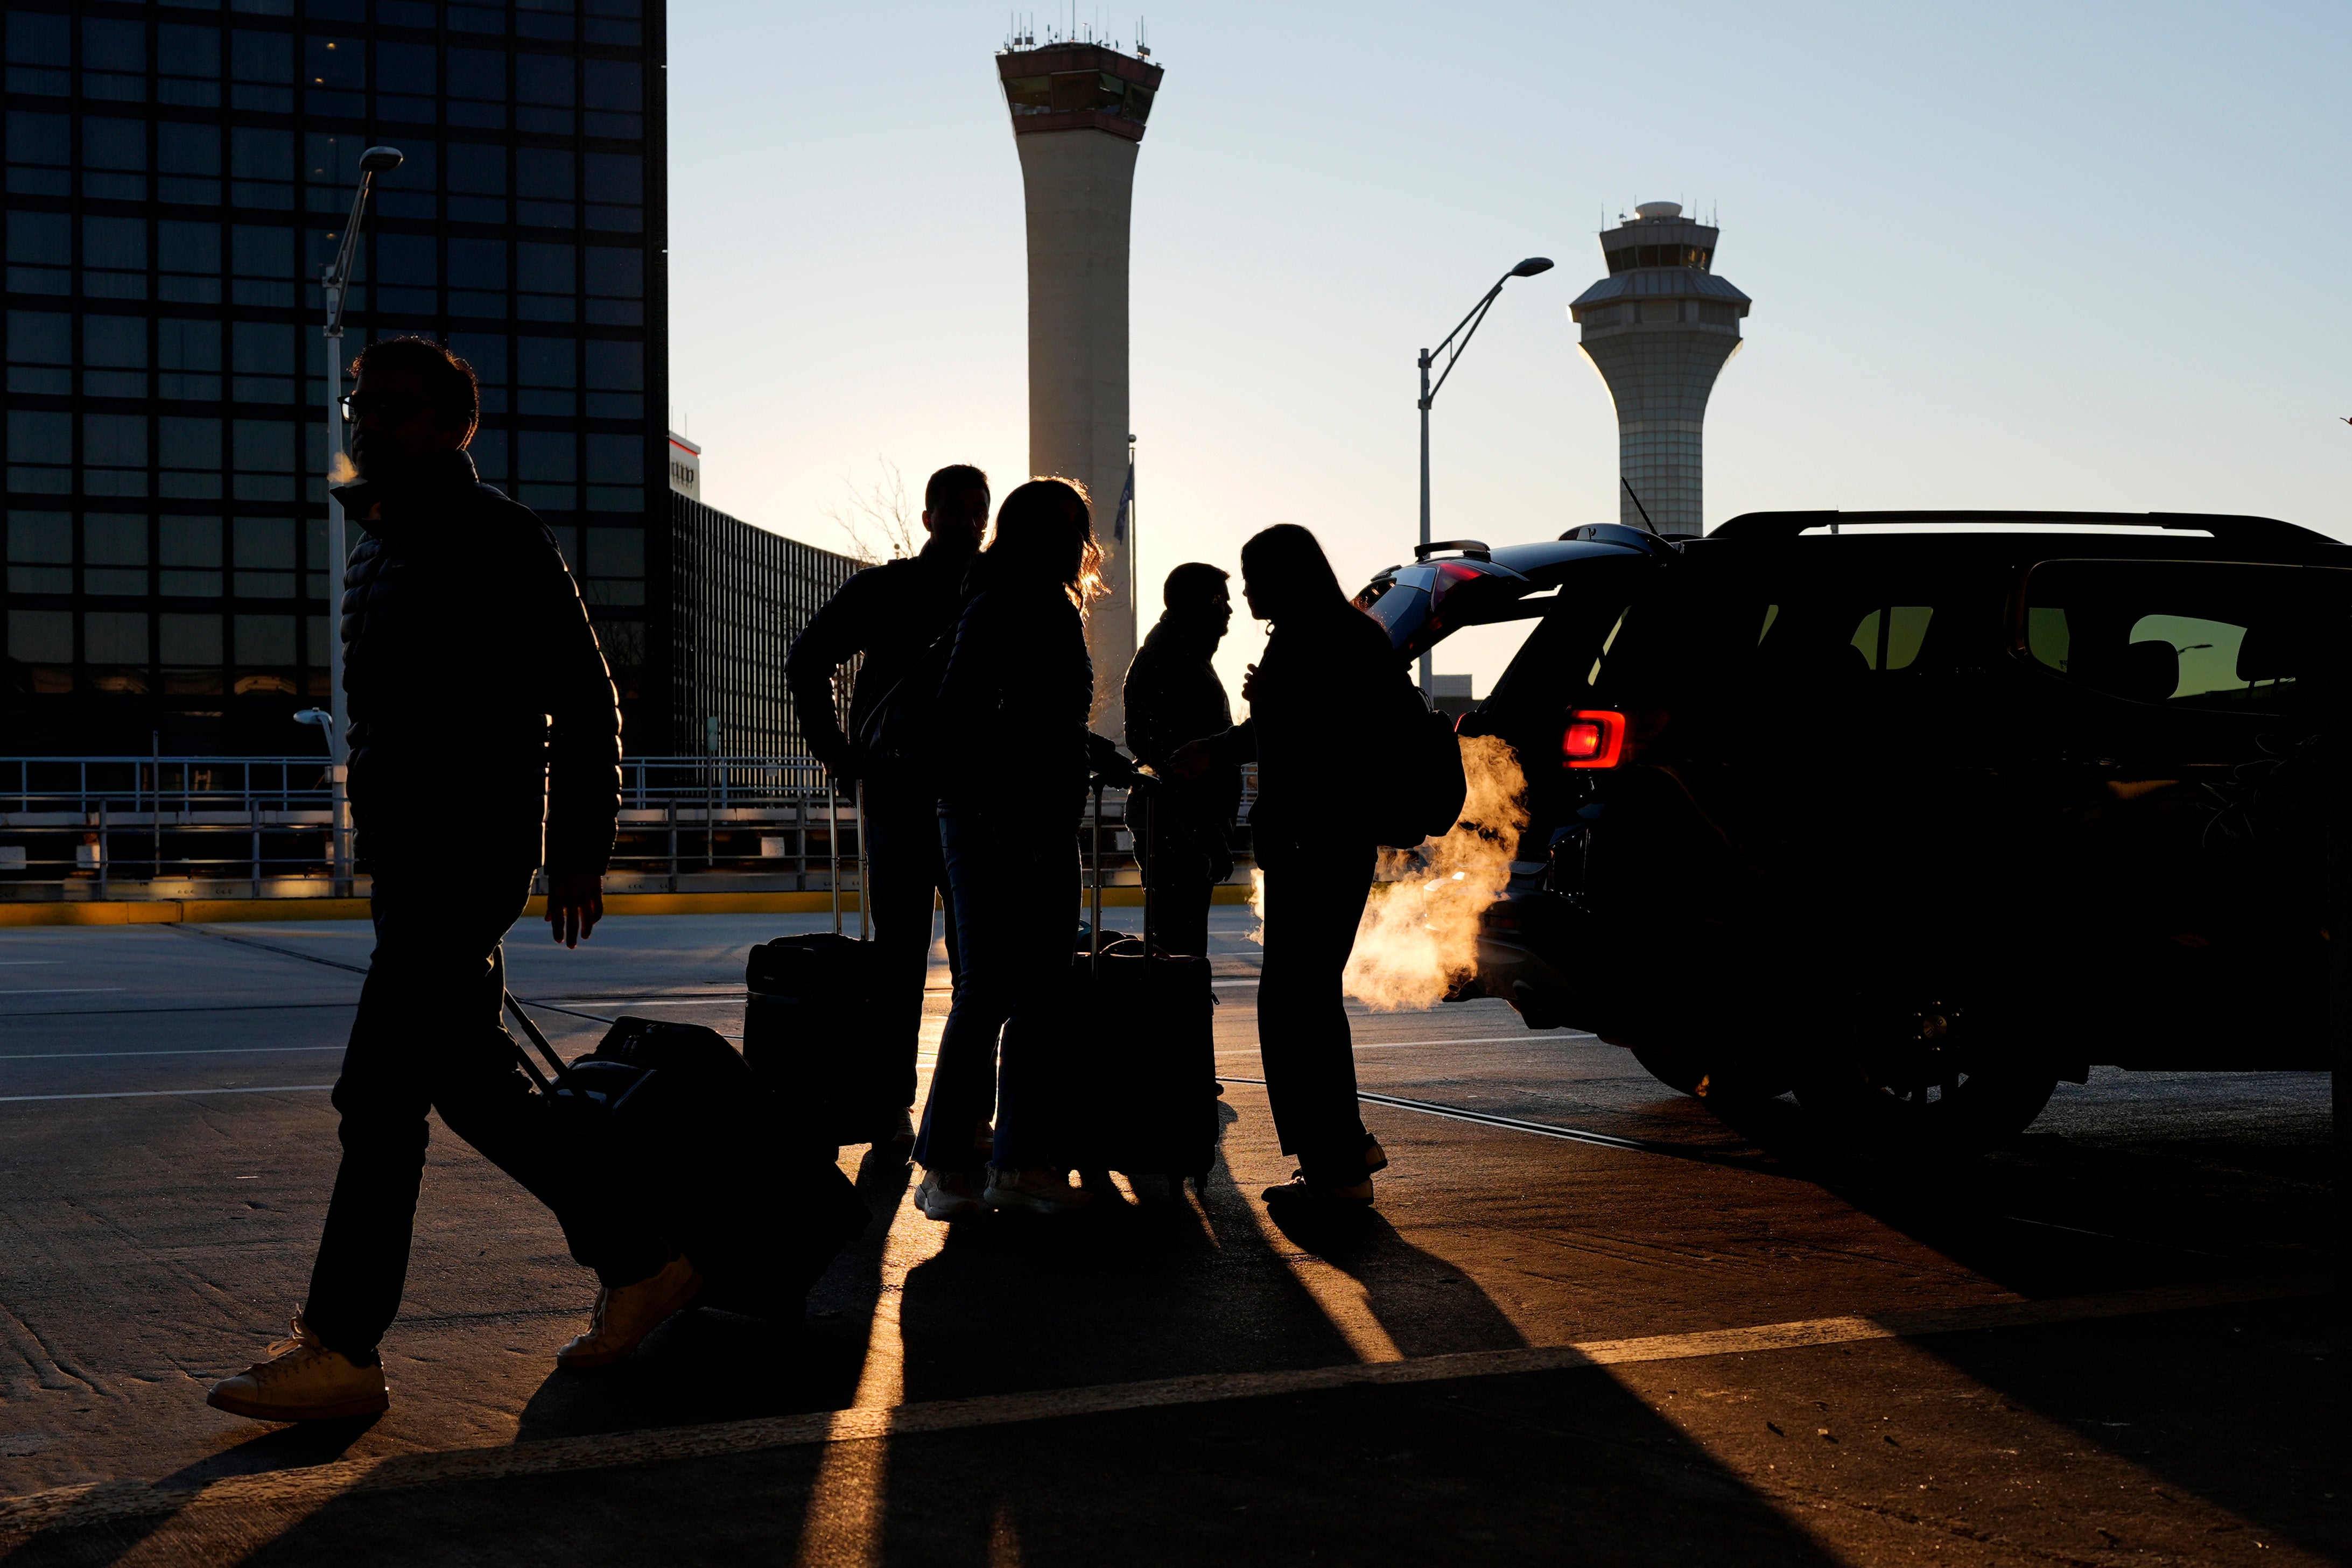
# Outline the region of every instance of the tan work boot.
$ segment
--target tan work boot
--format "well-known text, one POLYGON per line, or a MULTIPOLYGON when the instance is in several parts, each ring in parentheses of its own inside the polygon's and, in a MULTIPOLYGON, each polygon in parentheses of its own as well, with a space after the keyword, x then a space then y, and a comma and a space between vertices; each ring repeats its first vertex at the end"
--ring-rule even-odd
POLYGON ((562 1346, 556 1357, 560 1368, 575 1371, 606 1367, 628 1356, 656 1327, 692 1303, 703 1286, 703 1279, 685 1258, 678 1256, 650 1278, 627 1286, 599 1288, 589 1329, 562 1346))
POLYGON ((267 1358, 213 1385, 206 1402, 215 1408, 261 1421, 293 1422, 346 1419, 381 1413, 388 1409, 388 1386, 380 1364, 363 1366, 323 1344, 307 1327, 299 1310, 289 1324, 291 1337, 269 1344, 267 1358))

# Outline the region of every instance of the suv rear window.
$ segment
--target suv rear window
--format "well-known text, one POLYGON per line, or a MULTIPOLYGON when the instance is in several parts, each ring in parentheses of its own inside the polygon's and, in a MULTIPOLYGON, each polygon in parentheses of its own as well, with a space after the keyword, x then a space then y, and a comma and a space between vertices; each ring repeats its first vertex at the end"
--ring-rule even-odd
POLYGON ((2058 560, 2038 564, 2027 578, 2013 633, 2018 649, 2035 664, 2107 695, 2142 703, 2249 711, 2287 711, 2314 673, 2317 632, 2341 624, 2352 600, 2352 570, 2237 562, 2058 560))

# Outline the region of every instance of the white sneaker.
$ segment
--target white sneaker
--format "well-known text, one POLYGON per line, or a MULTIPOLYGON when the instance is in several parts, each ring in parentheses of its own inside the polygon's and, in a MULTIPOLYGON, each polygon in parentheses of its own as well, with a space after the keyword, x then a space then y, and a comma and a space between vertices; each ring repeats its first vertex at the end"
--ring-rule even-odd
POLYGON ((290 1338, 269 1344, 267 1358, 213 1385, 206 1401, 213 1407, 257 1420, 289 1422, 347 1419, 384 1412, 388 1407, 388 1386, 380 1364, 363 1366, 323 1344, 307 1327, 299 1310, 290 1322, 290 1338))
POLYGON ((942 1223, 980 1217, 984 1211, 979 1191, 979 1179, 968 1172, 927 1169, 916 1191, 916 1206, 928 1218, 942 1223))
POLYGON ((1048 1167, 1033 1167, 1011 1172, 991 1165, 983 1200, 989 1207, 1001 1211, 1019 1211, 1048 1216, 1073 1213, 1084 1207, 1092 1197, 1085 1188, 1072 1185, 1064 1171, 1048 1167))
POLYGON ((689 1305, 703 1288, 703 1279, 684 1257, 674 1258, 654 1276, 628 1286, 599 1289, 588 1331, 563 1344, 556 1357, 560 1369, 577 1371, 604 1367, 627 1357, 656 1327, 689 1305))

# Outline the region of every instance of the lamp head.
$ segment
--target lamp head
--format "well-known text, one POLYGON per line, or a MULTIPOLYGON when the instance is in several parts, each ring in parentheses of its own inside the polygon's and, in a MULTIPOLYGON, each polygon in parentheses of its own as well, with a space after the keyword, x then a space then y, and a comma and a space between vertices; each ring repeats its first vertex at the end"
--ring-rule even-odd
POLYGON ((1511 269, 1510 276, 1522 277, 1532 277, 1551 269, 1555 264, 1550 258, 1537 256, 1525 259, 1511 269))
POLYGON ((361 172, 365 174, 386 173, 397 168, 404 162, 404 156, 398 149, 380 145, 368 148, 362 154, 359 165, 361 172))
POLYGON ((328 711, 317 708, 309 708, 296 712, 292 716, 295 722, 305 725, 318 726, 323 728, 331 727, 332 717, 328 711))

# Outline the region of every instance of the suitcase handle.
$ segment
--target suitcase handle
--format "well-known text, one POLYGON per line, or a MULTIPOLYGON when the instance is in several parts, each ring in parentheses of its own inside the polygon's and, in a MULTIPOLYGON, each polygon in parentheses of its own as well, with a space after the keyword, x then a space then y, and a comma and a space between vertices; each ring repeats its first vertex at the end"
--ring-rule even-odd
MULTIPOLYGON (((510 991, 503 994, 504 1007, 520 1026, 524 1033, 559 1076, 570 1065, 558 1054, 510 991)), ((531 1077, 542 1092, 551 1092, 551 1082, 520 1042, 513 1042, 516 1054, 527 1074, 531 1077)))

